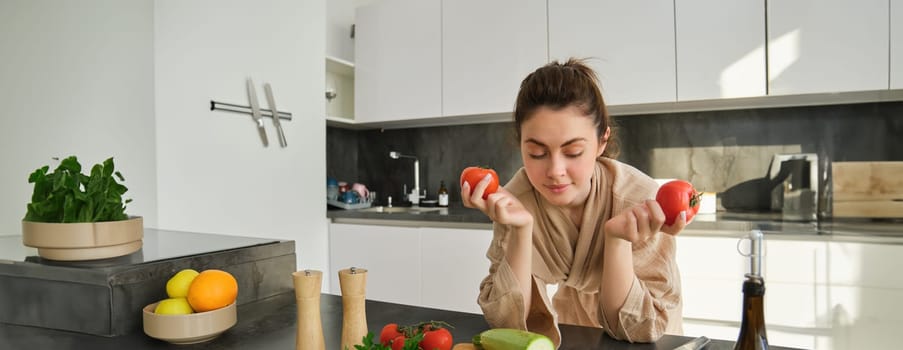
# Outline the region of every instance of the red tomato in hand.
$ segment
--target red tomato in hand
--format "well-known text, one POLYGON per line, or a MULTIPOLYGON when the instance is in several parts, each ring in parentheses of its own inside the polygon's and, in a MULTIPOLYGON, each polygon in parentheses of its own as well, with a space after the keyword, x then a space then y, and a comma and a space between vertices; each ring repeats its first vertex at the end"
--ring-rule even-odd
POLYGON ((453 339, 449 330, 445 328, 425 328, 424 338, 419 344, 421 349, 426 350, 451 350, 453 343, 453 339))
POLYGON ((391 345, 392 350, 401 350, 403 349, 405 344, 406 338, 404 335, 400 335, 392 340, 391 345))
POLYGON ((666 216, 665 225, 672 225, 676 220, 681 211, 686 211, 686 222, 688 222, 695 216, 699 209, 701 193, 698 193, 690 183, 682 180, 673 180, 662 185, 657 192, 656 199, 666 216))
POLYGON ((473 166, 465 168, 461 175, 460 184, 463 185, 465 181, 469 183, 471 190, 471 194, 478 183, 488 174, 492 174, 492 179, 487 187, 484 191, 482 198, 487 199, 489 195, 496 192, 499 186, 499 179, 497 173, 491 168, 473 166))
POLYGON ((398 325, 395 323, 391 323, 384 326, 380 334, 380 343, 383 345, 389 345, 389 343, 397 337, 404 335, 399 329, 398 325))

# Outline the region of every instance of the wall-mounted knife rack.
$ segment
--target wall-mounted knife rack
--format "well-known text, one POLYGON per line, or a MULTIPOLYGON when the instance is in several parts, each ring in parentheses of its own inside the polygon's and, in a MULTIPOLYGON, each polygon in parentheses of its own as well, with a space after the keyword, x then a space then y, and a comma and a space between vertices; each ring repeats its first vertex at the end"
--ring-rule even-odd
MULTIPOLYGON (((252 115, 252 111, 250 106, 238 105, 210 100, 210 110, 212 111, 216 110, 227 111, 252 115)), ((289 112, 278 111, 279 120, 283 120, 292 121, 292 114, 289 112)), ((264 117, 272 118, 273 116, 272 110, 260 108, 261 116, 264 117)))

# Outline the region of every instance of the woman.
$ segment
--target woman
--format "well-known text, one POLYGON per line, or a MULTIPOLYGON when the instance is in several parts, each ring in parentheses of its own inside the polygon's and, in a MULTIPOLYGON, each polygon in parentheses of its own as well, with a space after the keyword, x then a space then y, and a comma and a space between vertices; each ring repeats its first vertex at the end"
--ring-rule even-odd
POLYGON ((658 186, 650 177, 630 166, 612 159, 613 138, 610 120, 594 72, 583 61, 572 59, 564 63, 553 62, 534 71, 522 82, 515 106, 514 123, 524 165, 505 186, 483 200, 482 195, 489 182, 489 176, 472 188, 467 184, 462 185, 462 198, 465 206, 481 210, 494 221, 494 237, 486 255, 491 261, 490 273, 481 284, 478 301, 491 327, 520 328, 544 334, 560 345, 557 323, 602 327, 612 337, 632 342, 653 342, 665 333, 682 334, 680 278, 675 259, 675 236, 687 223, 683 212, 672 226, 663 226, 665 216, 654 198, 658 186), (556 284, 558 288, 551 301, 546 289, 556 284))

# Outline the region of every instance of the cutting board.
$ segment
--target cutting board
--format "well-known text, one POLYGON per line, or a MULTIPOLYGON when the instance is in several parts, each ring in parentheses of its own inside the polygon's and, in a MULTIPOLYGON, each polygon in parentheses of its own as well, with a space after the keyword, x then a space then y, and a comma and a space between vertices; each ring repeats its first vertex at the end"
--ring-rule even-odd
POLYGON ((833 162, 832 167, 833 199, 833 217, 882 218, 903 218, 903 162, 833 162))

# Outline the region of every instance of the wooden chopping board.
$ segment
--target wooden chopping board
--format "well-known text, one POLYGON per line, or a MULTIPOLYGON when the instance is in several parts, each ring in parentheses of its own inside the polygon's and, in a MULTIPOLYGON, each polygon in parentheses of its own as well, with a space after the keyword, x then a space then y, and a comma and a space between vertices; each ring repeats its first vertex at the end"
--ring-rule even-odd
POLYGON ((833 201, 833 217, 889 218, 903 218, 903 162, 833 162, 832 167, 833 201))

